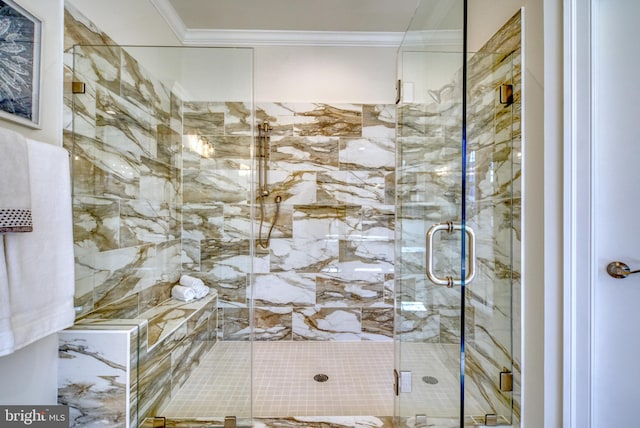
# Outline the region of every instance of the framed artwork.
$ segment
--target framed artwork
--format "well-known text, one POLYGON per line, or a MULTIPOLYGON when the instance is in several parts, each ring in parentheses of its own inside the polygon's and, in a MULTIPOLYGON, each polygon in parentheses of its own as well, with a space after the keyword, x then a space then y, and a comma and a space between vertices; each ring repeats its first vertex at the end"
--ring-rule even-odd
POLYGON ((40 128, 40 74, 41 32, 42 22, 37 18, 12 0, 0 0, 0 117, 34 128, 40 128))

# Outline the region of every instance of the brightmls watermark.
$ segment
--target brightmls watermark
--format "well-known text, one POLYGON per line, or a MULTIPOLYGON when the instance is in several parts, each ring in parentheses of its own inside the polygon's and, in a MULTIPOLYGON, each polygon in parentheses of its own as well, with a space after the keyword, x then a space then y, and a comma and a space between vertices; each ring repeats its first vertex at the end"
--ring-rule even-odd
POLYGON ((28 427, 41 428, 69 428, 69 410, 68 406, 58 405, 52 406, 0 406, 0 428, 28 427))

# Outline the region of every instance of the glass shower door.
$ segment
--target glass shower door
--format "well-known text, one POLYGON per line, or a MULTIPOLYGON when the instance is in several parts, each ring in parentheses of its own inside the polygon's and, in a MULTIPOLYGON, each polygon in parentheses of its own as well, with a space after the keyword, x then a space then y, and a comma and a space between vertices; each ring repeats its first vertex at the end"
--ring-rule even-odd
POLYGON ((519 294, 519 190, 519 49, 512 44, 519 21, 511 19, 478 53, 462 54, 462 7, 451 6, 448 16, 460 17, 435 23, 432 14, 436 1, 422 3, 399 51, 398 61, 401 92, 398 108, 396 263, 396 350, 397 388, 396 415, 410 426, 432 426, 503 425, 517 422, 518 356, 514 354, 514 306, 519 294), (466 118, 463 122, 463 77, 466 81, 466 118), (467 57, 467 75, 463 76, 463 60, 467 57))

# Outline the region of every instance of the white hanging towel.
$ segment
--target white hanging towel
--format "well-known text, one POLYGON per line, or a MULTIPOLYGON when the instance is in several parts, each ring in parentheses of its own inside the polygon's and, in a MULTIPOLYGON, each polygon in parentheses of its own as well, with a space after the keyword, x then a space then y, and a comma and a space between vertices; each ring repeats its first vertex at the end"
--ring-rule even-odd
POLYGON ((30 171, 28 160, 28 145, 24 136, 8 129, 0 128, 0 233, 32 232, 32 218, 29 175, 30 171))
MULTIPOLYGON (((27 139, 30 171, 31 209, 35 227, 31 233, 4 234, 4 258, 7 284, 0 283, 0 288, 8 289, 10 321, 14 344, 12 350, 0 346, 0 356, 24 347, 44 337, 73 325, 75 316, 73 301, 74 297, 74 264, 70 174, 68 152, 60 147, 27 139)), ((7 312, 5 307, 0 314, 7 312)))

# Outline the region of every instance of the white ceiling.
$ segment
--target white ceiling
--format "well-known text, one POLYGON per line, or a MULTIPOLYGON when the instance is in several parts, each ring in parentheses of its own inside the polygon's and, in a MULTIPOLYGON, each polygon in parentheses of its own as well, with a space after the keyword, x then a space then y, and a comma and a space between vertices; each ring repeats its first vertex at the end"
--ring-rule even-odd
POLYGON ((416 9, 417 0, 167 0, 188 29, 233 30, 316 31, 357 31, 380 32, 405 32, 416 9))

